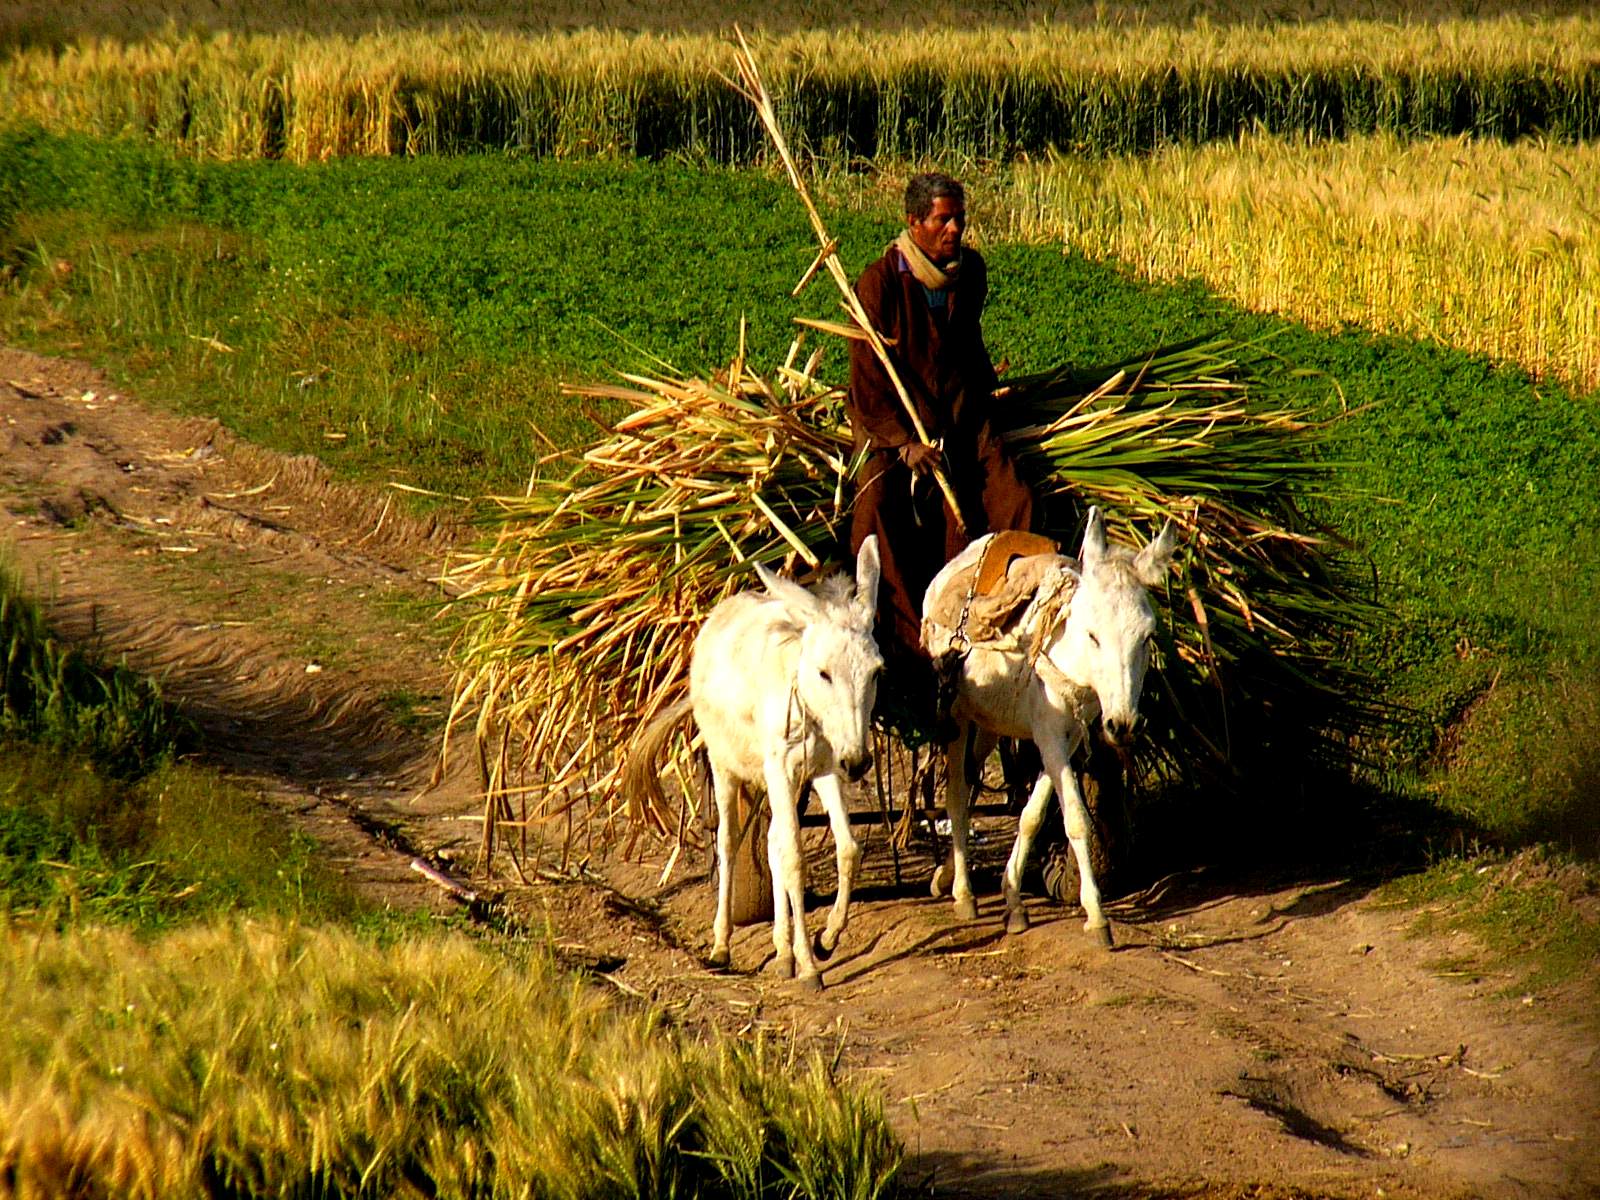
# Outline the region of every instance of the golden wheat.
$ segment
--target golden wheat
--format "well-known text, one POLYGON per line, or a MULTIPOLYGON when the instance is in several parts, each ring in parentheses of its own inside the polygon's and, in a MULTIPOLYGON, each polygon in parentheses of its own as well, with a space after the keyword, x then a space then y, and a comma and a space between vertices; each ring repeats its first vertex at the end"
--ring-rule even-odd
MULTIPOLYGON (((1537 110, 1550 132, 1582 137, 1595 122, 1589 97, 1600 47, 1600 20, 1584 17, 1539 20, 1505 17, 1438 24, 1349 22, 1272 27, 1194 26, 975 28, 886 33, 834 30, 768 36, 758 45, 772 91, 798 143, 815 153, 876 158, 926 154, 985 159, 1061 146, 1116 151, 1219 136, 1256 121, 1332 134, 1372 127, 1425 131, 1465 120, 1474 133, 1518 132, 1537 110)), ((589 30, 539 36, 478 30, 373 33, 351 38, 278 35, 163 36, 134 44, 91 39, 62 50, 18 50, 0 65, 0 111, 54 128, 155 137, 186 149, 226 157, 279 153, 301 162, 350 153, 428 152, 510 145, 546 154, 689 153, 724 161, 758 156, 763 142, 749 112, 718 76, 732 66, 730 47, 717 36, 589 30)))
POLYGON ((0 1051, 0 1198, 111 1195, 165 1200, 212 1195, 429 1195, 444 1197, 759 1194, 741 1183, 775 1172, 818 1181, 795 1195, 875 1195, 893 1176, 900 1157, 877 1098, 835 1078, 820 1059, 796 1061, 765 1046, 694 1045, 649 1012, 625 1016, 539 960, 515 963, 459 935, 414 936, 386 950, 345 931, 247 923, 200 926, 149 941, 125 932, 90 928, 58 935, 0 925, 0 996, 8 1026, 0 1051))
POLYGON ((1325 145, 1253 135, 1235 145, 1170 150, 1149 158, 1096 161, 1063 158, 1049 164, 1023 165, 980 182, 976 199, 991 238, 1060 242, 1093 258, 1115 259, 1154 281, 1196 277, 1247 308, 1278 313, 1322 329, 1348 326, 1429 339, 1512 363, 1587 390, 1600 386, 1600 145, 1507 144, 1451 139, 1407 143, 1383 136, 1325 145))

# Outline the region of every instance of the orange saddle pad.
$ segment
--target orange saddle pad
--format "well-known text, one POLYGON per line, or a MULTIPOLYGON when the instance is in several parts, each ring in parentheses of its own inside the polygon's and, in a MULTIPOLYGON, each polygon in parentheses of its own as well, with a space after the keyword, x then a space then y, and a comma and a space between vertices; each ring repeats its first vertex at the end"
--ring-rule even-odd
POLYGON ((995 534, 982 562, 974 595, 987 596, 995 594, 1005 582, 1011 562, 1015 559, 1045 554, 1053 555, 1058 552, 1057 542, 1044 536, 1027 532, 1007 530, 995 534))

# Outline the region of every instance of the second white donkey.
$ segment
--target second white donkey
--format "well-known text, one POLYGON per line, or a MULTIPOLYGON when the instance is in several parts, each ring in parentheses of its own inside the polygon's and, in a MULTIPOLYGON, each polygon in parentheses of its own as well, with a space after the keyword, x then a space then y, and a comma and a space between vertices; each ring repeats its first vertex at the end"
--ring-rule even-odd
MULTIPOLYGON (((1077 862, 1086 930, 1104 947, 1113 941, 1089 860, 1090 824, 1070 759, 1098 717, 1106 741, 1123 747, 1132 743, 1140 722, 1138 707, 1157 621, 1146 589, 1159 585, 1172 561, 1177 543, 1176 527, 1168 520, 1157 537, 1138 552, 1109 544, 1099 509, 1090 508, 1080 561, 1060 558, 1054 577, 1042 585, 1021 619, 1018 636, 1003 644, 974 644, 961 655, 959 684, 952 711, 959 732, 947 747, 946 807, 951 826, 951 856, 933 877, 935 896, 949 885, 958 917, 971 920, 978 915, 968 873, 968 832, 971 794, 984 762, 1002 736, 1032 739, 1040 752, 1044 768, 1019 819, 1016 839, 1003 878, 1008 932, 1020 932, 1029 924, 1020 891, 1022 874, 1052 790, 1058 795, 1069 842, 1077 862)), ((953 633, 934 620, 939 598, 960 574, 982 562, 989 537, 974 542, 936 576, 924 596, 924 646, 936 657, 953 648, 953 633)))

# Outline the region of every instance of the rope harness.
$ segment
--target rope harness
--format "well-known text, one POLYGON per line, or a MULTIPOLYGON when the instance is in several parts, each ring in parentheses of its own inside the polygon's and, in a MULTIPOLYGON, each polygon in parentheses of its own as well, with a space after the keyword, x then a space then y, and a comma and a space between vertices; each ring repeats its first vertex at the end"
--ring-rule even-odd
POLYGON ((794 746, 803 741, 810 725, 814 719, 806 708, 798 693, 798 671, 791 680, 786 708, 784 737, 786 745, 794 746), (795 732, 797 719, 799 723, 799 732, 795 732))

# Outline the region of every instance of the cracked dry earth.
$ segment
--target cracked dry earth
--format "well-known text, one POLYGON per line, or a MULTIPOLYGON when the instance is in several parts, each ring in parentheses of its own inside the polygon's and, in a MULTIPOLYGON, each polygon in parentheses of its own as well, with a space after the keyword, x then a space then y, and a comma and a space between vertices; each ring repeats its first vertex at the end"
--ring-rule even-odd
MULTIPOLYGON (((1006 938, 992 893, 977 923, 963 924, 926 893, 927 855, 907 854, 897 885, 882 831, 864 825, 867 882, 820 996, 803 996, 759 970, 772 951, 763 926, 737 932, 734 972, 714 976, 701 966, 713 899, 702 868, 661 883, 663 860, 569 862, 536 848, 525 883, 475 881, 522 913, 550 921, 563 955, 625 998, 648 997, 688 1027, 764 1032, 837 1051, 857 1077, 876 1081, 908 1149, 913 1190, 941 1196, 1572 1198, 1600 1196, 1600 1032, 1589 987, 1507 997, 1505 977, 1456 982, 1436 965, 1471 952, 1462 934, 1411 935, 1415 912, 1388 907, 1363 884, 1332 876, 1235 877, 1199 869, 1110 907, 1119 946, 1109 954, 1090 947, 1073 912, 1031 897, 1032 930, 1006 938)), ((206 758, 249 783, 288 820, 305 826, 356 885, 394 904, 444 909, 458 902, 411 867, 416 858, 463 877, 472 869, 481 829, 474 777, 457 770, 429 789, 438 744, 416 724, 444 706, 448 677, 434 578, 454 536, 449 528, 406 515, 386 492, 333 483, 319 464, 251 447, 215 425, 147 407, 84 364, 0 349, 0 542, 64 634, 154 675, 203 730, 206 758)), ((810 833, 818 882, 826 883, 832 857, 821 830, 810 833)))

